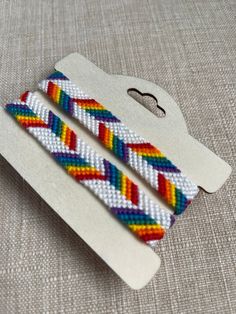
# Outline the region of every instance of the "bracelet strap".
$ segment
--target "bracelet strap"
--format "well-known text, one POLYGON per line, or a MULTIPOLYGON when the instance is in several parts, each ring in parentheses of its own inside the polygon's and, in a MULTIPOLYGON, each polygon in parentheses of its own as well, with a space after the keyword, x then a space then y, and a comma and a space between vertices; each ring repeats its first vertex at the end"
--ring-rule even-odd
POLYGON ((57 71, 40 83, 39 86, 55 103, 59 104, 62 108, 86 127, 110 150, 139 173, 166 201, 170 205, 174 208, 176 214, 182 213, 191 202, 198 192, 198 186, 192 182, 158 149, 124 125, 118 118, 101 104, 90 97, 63 74, 57 71))
POLYGON ((174 222, 174 216, 162 209, 144 194, 135 183, 134 183, 115 166, 101 157, 81 139, 58 117, 46 108, 34 94, 27 92, 17 101, 6 105, 5 108, 23 127, 37 139, 63 168, 73 177, 80 182, 96 195, 111 211, 122 222, 129 227, 128 228, 142 240, 153 247, 164 235, 166 230, 170 228, 174 222))

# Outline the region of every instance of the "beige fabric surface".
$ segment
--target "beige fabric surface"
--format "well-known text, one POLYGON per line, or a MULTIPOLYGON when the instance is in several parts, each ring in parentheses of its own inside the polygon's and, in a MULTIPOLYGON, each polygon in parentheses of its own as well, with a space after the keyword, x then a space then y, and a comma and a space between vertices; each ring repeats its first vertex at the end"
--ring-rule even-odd
POLYGON ((201 191, 195 201, 161 243, 157 251, 162 260, 161 269, 149 285, 140 291, 131 291, 93 252, 44 202, 1 156, 0 166, 0 314, 15 313, 216 313, 236 313, 236 213, 236 179, 235 175, 236 153, 236 106, 235 102, 236 78, 236 0, 227 1, 201 0, 134 0, 67 1, 0 0, 0 103, 14 99, 25 90, 34 90, 38 82, 51 72, 56 61, 75 50, 82 54, 109 73, 125 74, 142 78, 155 82, 168 91, 178 102, 186 119, 191 134, 230 164, 233 168, 233 174, 221 190, 211 196, 201 191))

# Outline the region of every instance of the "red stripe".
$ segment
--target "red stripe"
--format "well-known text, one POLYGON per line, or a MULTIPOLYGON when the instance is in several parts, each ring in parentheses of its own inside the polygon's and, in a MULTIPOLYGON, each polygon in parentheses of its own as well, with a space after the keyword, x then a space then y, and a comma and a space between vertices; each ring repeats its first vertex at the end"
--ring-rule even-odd
POLYGON ((126 145, 131 148, 138 149, 146 149, 144 148, 148 149, 146 148, 151 149, 157 149, 149 143, 136 143, 138 144, 134 143, 127 143, 126 145))
POLYGON ((27 96, 28 98, 29 91, 27 91, 21 95, 20 99, 22 102, 26 102, 27 100, 27 96))
POLYGON ((136 230, 134 231, 142 240, 146 242, 154 240, 159 240, 163 238, 165 234, 165 232, 164 228, 161 227, 157 229, 154 228, 150 229, 149 228, 136 230))
POLYGON ((69 146, 70 150, 74 150, 75 152, 76 148, 77 143, 75 142, 77 142, 76 135, 74 132, 75 131, 71 131, 71 132, 70 136, 71 134, 70 145, 69 146))
POLYGON ((158 177, 158 190, 160 194, 164 197, 166 196, 166 181, 165 177, 161 174, 159 172, 158 177))
POLYGON ((105 136, 106 127, 105 126, 103 123, 99 123, 99 135, 98 136, 101 141, 104 142, 105 136))
POLYGON ((158 230, 153 230, 151 234, 145 233, 145 231, 142 231, 144 232, 140 235, 139 233, 139 236, 142 240, 146 242, 154 240, 159 240, 163 238, 165 234, 164 228, 163 230, 162 228, 158 230))
POLYGON ((50 81, 49 81, 47 90, 47 94, 50 96, 54 95, 53 94, 54 84, 50 81))
POLYGON ((99 107, 102 106, 93 99, 87 99, 73 98, 72 101, 77 103, 78 104, 83 105, 90 104, 88 105, 94 104, 96 108, 96 105, 99 105, 99 107))
POLYGON ((25 128, 33 127, 37 127, 48 128, 48 125, 42 122, 23 122, 19 121, 21 125, 25 128))
POLYGON ((96 179, 99 180, 106 180, 106 177, 104 175, 100 174, 75 174, 75 175, 72 173, 69 174, 73 175, 74 178, 79 181, 88 180, 96 179))
POLYGON ((137 185, 132 182, 131 189, 131 200, 133 204, 138 205, 139 200, 139 196, 138 189, 137 185))

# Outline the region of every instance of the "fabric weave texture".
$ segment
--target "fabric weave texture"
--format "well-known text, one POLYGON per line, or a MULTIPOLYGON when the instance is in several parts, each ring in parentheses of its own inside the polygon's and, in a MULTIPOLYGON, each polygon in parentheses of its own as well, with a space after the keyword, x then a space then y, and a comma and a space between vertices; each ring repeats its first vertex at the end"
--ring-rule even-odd
MULTIPOLYGON (((210 194, 200 191, 190 209, 185 212, 156 249, 162 261, 161 269, 152 281, 141 291, 131 291, 96 255, 44 202, 1 157, 0 160, 0 314, 15 313, 143 313, 217 313, 232 314, 236 312, 236 272, 235 268, 236 230, 236 177, 235 173, 236 159, 236 26, 235 22, 236 0, 200 0, 196 1, 174 0, 93 0, 65 1, 1 0, 0 5, 0 103, 7 103, 26 90, 36 90, 38 82, 50 74, 56 62, 71 52, 79 52, 108 73, 134 76, 149 80, 163 87, 178 103, 185 117, 190 134, 234 167, 231 177, 217 193, 210 194)), ((158 114, 156 107, 147 104, 150 110, 158 114)))

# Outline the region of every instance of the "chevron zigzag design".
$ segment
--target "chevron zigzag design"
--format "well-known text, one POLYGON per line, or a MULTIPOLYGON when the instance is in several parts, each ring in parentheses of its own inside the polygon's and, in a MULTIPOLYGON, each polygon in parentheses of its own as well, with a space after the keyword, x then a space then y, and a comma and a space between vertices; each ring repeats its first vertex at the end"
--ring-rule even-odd
POLYGON ((110 150, 117 156, 134 169, 165 199, 168 204, 174 208, 176 214, 181 214, 191 202, 198 192, 198 187, 185 176, 161 151, 138 135, 127 127, 113 114, 97 101, 91 98, 83 91, 66 77, 63 73, 57 71, 40 83, 39 86, 51 99, 86 127, 110 150))
POLYGON ((162 209, 150 199, 139 189, 137 185, 133 182, 115 166, 101 157, 81 139, 58 117, 46 108, 34 94, 27 92, 17 101, 6 105, 5 108, 11 115, 49 151, 52 156, 66 171, 70 175, 89 189, 109 208, 111 212, 133 232, 137 236, 143 241, 153 247, 164 235, 167 229, 171 227, 174 222, 174 216, 162 209))

